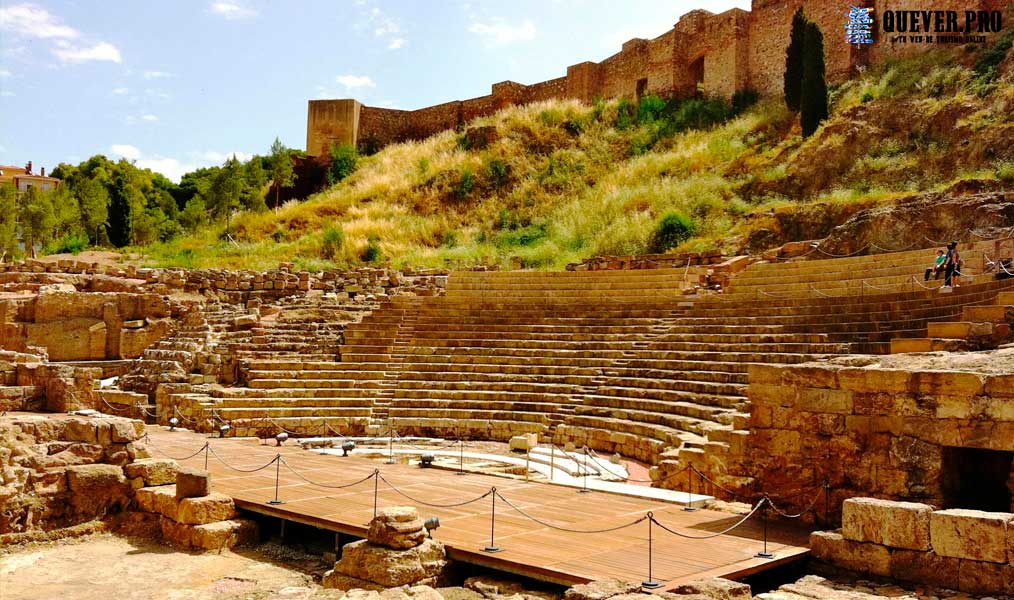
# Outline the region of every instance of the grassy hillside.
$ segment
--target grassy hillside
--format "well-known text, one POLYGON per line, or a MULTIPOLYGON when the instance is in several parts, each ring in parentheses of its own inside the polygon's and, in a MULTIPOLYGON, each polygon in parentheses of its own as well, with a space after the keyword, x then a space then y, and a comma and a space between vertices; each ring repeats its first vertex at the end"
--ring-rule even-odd
POLYGON ((467 126, 496 128, 488 146, 471 149, 465 134, 449 131, 422 141, 395 145, 363 160, 349 178, 302 203, 289 203, 276 212, 246 212, 233 219, 228 234, 222 225, 144 249, 148 263, 164 266, 271 267, 289 259, 306 268, 390 260, 395 265, 443 266, 448 260, 518 263, 530 268, 555 269, 595 254, 634 254, 671 249, 655 232, 662 217, 672 214, 694 234, 675 249, 740 249, 760 243, 756 231, 770 225, 772 215, 789 213, 835 215, 834 207, 887 202, 907 193, 939 189, 963 178, 1014 180, 1014 130, 1009 116, 1014 108, 1014 86, 1000 76, 996 60, 985 68, 971 55, 930 54, 881 68, 832 91, 832 116, 812 138, 799 136, 798 117, 787 112, 779 99, 767 99, 740 112, 718 101, 696 100, 665 104, 653 98, 636 105, 622 100, 585 105, 562 100, 508 109, 467 126))

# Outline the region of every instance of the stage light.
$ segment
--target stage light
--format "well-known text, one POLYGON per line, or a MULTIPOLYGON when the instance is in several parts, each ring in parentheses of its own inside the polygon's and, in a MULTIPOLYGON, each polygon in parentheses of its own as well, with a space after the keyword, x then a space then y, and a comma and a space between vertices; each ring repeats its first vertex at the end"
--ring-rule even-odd
POLYGON ((433 530, 434 530, 440 527, 440 521, 438 517, 430 517, 424 521, 424 526, 428 533, 429 537, 433 538, 433 530))

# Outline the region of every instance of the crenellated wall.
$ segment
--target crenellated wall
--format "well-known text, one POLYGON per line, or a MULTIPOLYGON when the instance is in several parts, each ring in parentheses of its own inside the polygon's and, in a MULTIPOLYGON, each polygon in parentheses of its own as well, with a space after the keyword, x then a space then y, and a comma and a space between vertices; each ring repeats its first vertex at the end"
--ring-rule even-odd
POLYGON ((508 81, 494 84, 489 95, 462 101, 455 101, 415 110, 401 110, 367 107, 352 99, 309 101, 307 128, 307 154, 324 155, 331 144, 368 144, 375 147, 428 136, 460 126, 479 116, 489 115, 505 107, 558 98, 572 98, 588 103, 596 98, 637 97, 647 94, 669 97, 689 96, 698 93, 727 97, 747 87, 767 96, 781 93, 792 16, 799 7, 823 30, 827 79, 833 83, 849 78, 862 66, 940 47, 936 44, 892 42, 887 35, 875 34, 874 45, 858 47, 844 41, 845 16, 851 5, 873 6, 875 20, 887 10, 950 10, 1002 10, 1003 0, 753 0, 751 11, 733 9, 717 14, 699 8, 682 16, 672 29, 653 39, 632 39, 623 44, 621 51, 597 63, 584 62, 569 66, 564 77, 529 85, 508 81))

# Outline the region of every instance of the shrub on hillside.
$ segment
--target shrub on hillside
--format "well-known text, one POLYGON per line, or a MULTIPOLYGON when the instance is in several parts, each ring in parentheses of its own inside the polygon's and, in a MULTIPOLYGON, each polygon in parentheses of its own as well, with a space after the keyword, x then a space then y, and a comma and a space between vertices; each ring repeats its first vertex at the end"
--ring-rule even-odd
POLYGON ((332 145, 330 149, 330 155, 331 161, 327 173, 327 181, 328 185, 335 185, 349 176, 354 172, 357 166, 359 156, 358 152, 354 146, 347 144, 336 145, 332 145))
POLYGON ((89 246, 89 238, 83 234, 79 234, 67 233, 62 237, 47 244, 43 251, 44 254, 70 253, 77 255, 89 246))
POLYGON ((344 244, 345 236, 343 230, 334 226, 327 226, 323 232, 321 242, 321 256, 329 260, 333 260, 338 254, 344 244))
POLYGON ((671 211, 662 216, 649 240, 648 249, 649 253, 661 254, 691 238, 694 234, 695 226, 693 221, 681 212, 671 211))
POLYGON ((361 254, 360 257, 363 262, 370 263, 379 262, 382 256, 379 244, 379 237, 375 235, 369 236, 367 245, 361 254))

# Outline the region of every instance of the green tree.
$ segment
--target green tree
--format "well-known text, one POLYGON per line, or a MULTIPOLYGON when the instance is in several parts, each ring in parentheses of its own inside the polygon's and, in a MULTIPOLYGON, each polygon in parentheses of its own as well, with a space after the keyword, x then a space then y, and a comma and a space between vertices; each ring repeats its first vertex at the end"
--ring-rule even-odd
POLYGON ((694 222, 688 217, 679 211, 671 211, 662 216, 648 242, 648 251, 655 254, 664 253, 691 238, 696 228, 694 222))
POLYGON ((108 187, 110 198, 108 213, 108 226, 107 231, 110 242, 116 247, 123 247, 129 245, 132 239, 131 226, 132 222, 131 215, 132 205, 130 195, 131 177, 128 168, 134 166, 123 160, 115 164, 111 182, 108 187))
POLYGON ((207 209, 202 196, 196 195, 188 201, 183 211, 181 211, 179 220, 181 225, 188 230, 193 231, 208 221, 207 209))
POLYGON ((823 121, 828 117, 827 85, 825 77, 825 64, 824 59, 823 36, 818 26, 812 22, 807 24, 804 39, 802 80, 800 105, 802 134, 806 137, 812 135, 823 121))
POLYGON ((52 238, 56 222, 56 218, 51 200, 51 193, 39 191, 37 187, 32 186, 22 195, 21 202, 19 223, 20 221, 22 240, 32 259, 36 257, 36 246, 45 244, 52 238))
POLYGON ((296 177, 293 170, 292 160, 290 152, 277 137, 271 146, 270 163, 271 167, 270 169, 271 177, 274 183, 275 191, 275 208, 279 207, 279 196, 281 187, 288 187, 294 184, 296 177))
POLYGON ((327 181, 328 185, 334 185, 341 181, 350 175, 355 171, 358 160, 358 153, 355 147, 349 144, 341 144, 339 145, 332 145, 329 149, 331 161, 327 174, 327 181))
POLYGON ((800 109, 804 36, 808 22, 801 7, 793 15, 789 44, 786 51, 786 56, 783 88, 785 102, 790 111, 797 113, 800 109))
POLYGON ((17 229, 18 219, 17 193, 14 186, 10 184, 0 185, 0 263, 19 254, 17 229))
POLYGON ((100 243, 102 230, 105 226, 109 213, 109 194, 105 186, 97 178, 87 178, 76 187, 76 194, 81 215, 81 221, 90 240, 93 245, 100 243))
POLYGON ((264 197, 264 187, 267 182, 267 174, 263 166, 262 158, 258 156, 254 156, 244 167, 244 172, 245 186, 242 199, 242 204, 245 209, 256 211, 261 211, 267 209, 264 197))

